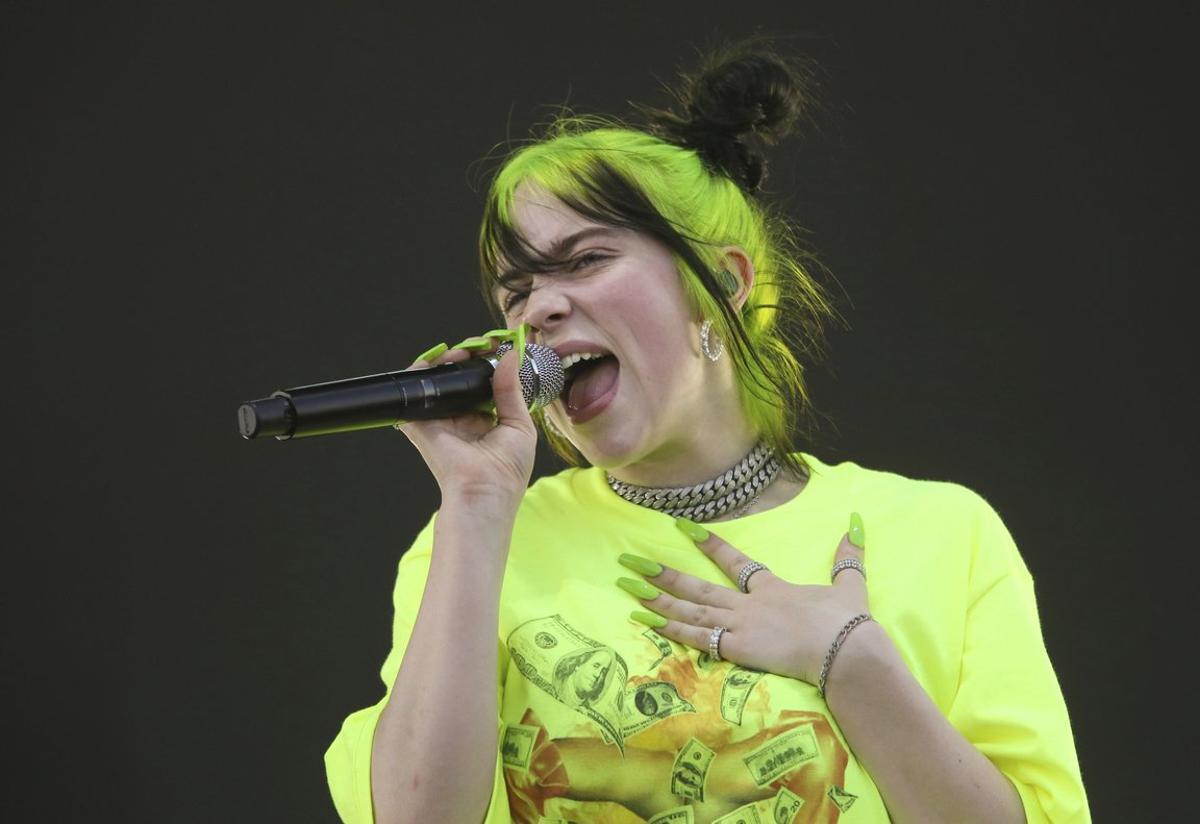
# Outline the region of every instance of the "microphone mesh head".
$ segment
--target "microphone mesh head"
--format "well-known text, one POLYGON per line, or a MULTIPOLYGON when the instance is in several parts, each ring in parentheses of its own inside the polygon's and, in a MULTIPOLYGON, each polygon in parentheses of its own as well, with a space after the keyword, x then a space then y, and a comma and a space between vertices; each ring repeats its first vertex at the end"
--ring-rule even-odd
MULTIPOLYGON (((526 359, 519 371, 519 377, 525 402, 530 411, 535 411, 549 404, 559 397, 563 390, 565 379, 561 361, 553 349, 534 343, 526 343, 526 359)), ((506 341, 496 351, 497 358, 501 358, 514 347, 506 341)))

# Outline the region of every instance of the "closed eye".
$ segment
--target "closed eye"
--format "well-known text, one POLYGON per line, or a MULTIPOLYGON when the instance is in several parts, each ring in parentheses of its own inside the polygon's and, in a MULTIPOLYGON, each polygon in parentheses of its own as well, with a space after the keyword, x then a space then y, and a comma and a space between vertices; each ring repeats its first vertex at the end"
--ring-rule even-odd
MULTIPOLYGON (((566 268, 571 272, 575 272, 587 267, 607 260, 612 256, 595 252, 586 252, 567 262, 566 268)), ((503 302, 503 308, 505 312, 511 312, 513 308, 529 294, 529 290, 522 290, 514 289, 508 293, 503 302)))
POLYGON ((587 252, 571 260, 569 265, 570 271, 576 271, 588 265, 606 260, 611 256, 605 255, 594 252, 587 252))
POLYGON ((503 304, 503 308, 505 312, 511 312, 518 302, 526 297, 528 293, 527 291, 511 291, 505 298, 503 304))

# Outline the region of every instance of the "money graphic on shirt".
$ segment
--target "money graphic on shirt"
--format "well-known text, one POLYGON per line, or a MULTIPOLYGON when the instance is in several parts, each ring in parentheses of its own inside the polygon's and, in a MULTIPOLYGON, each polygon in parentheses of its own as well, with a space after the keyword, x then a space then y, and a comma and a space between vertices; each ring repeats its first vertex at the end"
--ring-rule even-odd
POLYGON ((529 681, 565 705, 585 715, 600 727, 606 741, 617 745, 623 756, 624 744, 620 724, 624 714, 624 691, 628 676, 627 664, 616 651, 587 637, 572 627, 559 614, 527 621, 510 632, 507 643, 513 663, 529 681))
POLYGON ((502 761, 504 766, 524 770, 528 770, 533 747, 537 735, 538 727, 513 723, 505 725, 501 746, 502 761))
POLYGON ((655 645, 660 654, 659 658, 652 664, 647 669, 652 672, 662 661, 674 652, 668 640, 656 632, 652 629, 647 629, 641 634, 655 645))
POLYGON ((792 824, 796 815, 804 803, 803 799, 783 786, 775 797, 773 809, 773 818, 774 824, 792 824))
POLYGON ((751 803, 743 806, 725 815, 713 820, 712 824, 764 824, 764 821, 755 804, 751 803))
POLYGON ((672 766, 671 783, 671 793, 677 796, 703 802, 705 798, 704 787, 708 770, 715 755, 713 751, 695 738, 690 738, 678 754, 672 766))
POLYGON ((858 797, 847 792, 841 787, 835 785, 830 788, 827 794, 839 809, 843 813, 847 811, 858 797))
POLYGON ((787 731, 769 740, 742 758, 757 786, 763 788, 778 778, 805 763, 818 757, 819 750, 813 725, 809 723, 787 731))
POLYGON ((694 813, 692 807, 689 805, 665 811, 656 815, 649 820, 646 824, 694 824, 694 813))
POLYGON ((628 690, 624 703, 626 713, 622 723, 622 734, 625 740, 641 732, 659 721, 677 714, 697 712, 691 703, 680 697, 674 684, 658 680, 639 684, 628 690))
POLYGON ((740 725, 746 700, 750 692, 765 673, 758 671, 750 670, 734 665, 726 675, 722 685, 720 709, 723 718, 733 724, 740 725))

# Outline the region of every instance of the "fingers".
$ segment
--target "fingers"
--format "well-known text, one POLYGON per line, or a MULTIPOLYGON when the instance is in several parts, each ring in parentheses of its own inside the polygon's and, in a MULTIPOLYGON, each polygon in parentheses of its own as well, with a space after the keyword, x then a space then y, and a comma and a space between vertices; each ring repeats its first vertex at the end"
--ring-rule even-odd
MULTIPOLYGON (((865 569, 865 528, 861 515, 857 512, 852 512, 850 518, 850 523, 847 533, 843 535, 835 554, 834 565, 841 561, 852 559, 862 563, 865 569)), ((836 586, 842 586, 860 588, 865 590, 866 580, 865 574, 856 568, 848 567, 837 572, 832 582, 836 586)))
MULTIPOLYGON (((640 623, 653 627, 657 633, 677 642, 702 650, 707 651, 710 639, 714 626, 727 626, 721 623, 710 626, 697 626, 679 621, 662 618, 652 613, 635 612, 630 617, 640 623)), ((733 630, 728 628, 721 636, 719 642, 719 652, 722 658, 738 657, 735 650, 736 638, 733 630)))
POLYGON ((436 365, 461 361, 471 357, 471 353, 460 349, 448 349, 445 343, 441 343, 419 356, 409 365, 408 370, 430 367, 436 365))
POLYGON ((734 611, 675 597, 664 592, 653 598, 640 599, 642 605, 653 610, 656 614, 680 624, 700 628, 720 625, 729 626, 733 620, 734 611))
MULTIPOLYGON (((753 560, 743 553, 703 527, 685 518, 677 518, 675 522, 677 527, 696 543, 697 547, 715 562, 732 582, 737 582, 742 569, 753 560)), ((756 584, 761 584, 767 579, 774 577, 767 569, 760 569, 751 575, 747 583, 747 589, 751 592, 756 584)))
MULTIPOLYGON (((650 578, 651 583, 659 589, 666 592, 664 604, 676 602, 681 599, 696 605, 709 605, 726 611, 733 608, 742 594, 731 589, 673 569, 664 565, 660 574, 650 578)), ((681 619, 687 617, 681 614, 681 619)))
MULTIPOLYGON (((493 330, 481 336, 468 338, 450 348, 443 342, 434 346, 417 356, 407 369, 411 370, 445 364, 462 362, 483 352, 492 351, 504 340, 515 334, 515 330, 493 330)), ((401 422, 393 425, 394 429, 402 432, 412 440, 412 422, 401 422)))
MULTIPOLYGON (((653 609, 656 613, 679 622, 698 626, 729 625, 733 616, 733 609, 741 595, 730 589, 661 565, 661 571, 654 576, 643 575, 653 581, 653 586, 642 579, 622 578, 617 581, 620 587, 639 599, 643 606, 653 609)), ((622 556, 622 563, 638 572, 638 564, 625 562, 625 558, 630 556, 622 556)))

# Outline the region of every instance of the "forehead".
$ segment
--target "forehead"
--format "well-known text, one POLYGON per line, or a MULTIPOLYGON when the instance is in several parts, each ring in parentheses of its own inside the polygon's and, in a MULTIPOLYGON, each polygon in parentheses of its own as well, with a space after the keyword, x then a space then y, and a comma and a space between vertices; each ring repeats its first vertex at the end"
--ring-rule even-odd
POLYGON ((571 234, 590 227, 596 227, 600 225, 575 212, 554 196, 531 184, 521 184, 513 194, 512 220, 517 231, 538 251, 547 252, 555 242, 571 234))

